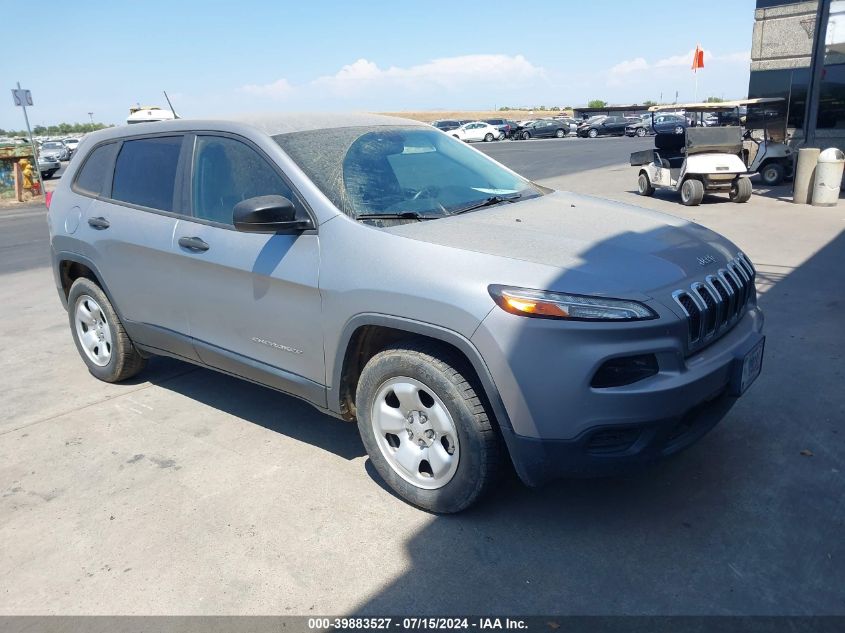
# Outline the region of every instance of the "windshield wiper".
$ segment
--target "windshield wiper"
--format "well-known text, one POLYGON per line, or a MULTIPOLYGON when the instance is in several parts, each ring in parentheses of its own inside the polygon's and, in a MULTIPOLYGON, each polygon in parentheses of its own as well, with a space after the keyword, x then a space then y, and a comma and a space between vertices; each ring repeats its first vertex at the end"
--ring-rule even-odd
POLYGON ((515 202, 523 196, 520 194, 515 194, 517 195, 505 196, 494 195, 480 201, 474 202, 466 206, 458 208, 450 212, 450 215, 456 215, 472 211, 478 209, 506 202, 511 203, 515 202))
POLYGON ((435 219, 443 216, 438 216, 424 215, 414 211, 403 211, 405 212, 393 213, 379 213, 359 214, 355 216, 355 220, 387 219, 387 220, 404 219, 427 220, 435 219))

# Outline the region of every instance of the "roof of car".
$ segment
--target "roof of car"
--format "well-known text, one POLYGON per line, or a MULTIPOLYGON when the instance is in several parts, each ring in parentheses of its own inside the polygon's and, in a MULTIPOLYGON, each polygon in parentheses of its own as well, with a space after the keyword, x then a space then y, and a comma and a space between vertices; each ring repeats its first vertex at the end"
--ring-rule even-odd
POLYGON ((139 134, 161 132, 181 132, 199 129, 231 129, 245 124, 259 130, 270 136, 289 133, 332 128, 390 126, 428 126, 422 122, 405 118, 365 113, 257 113, 214 119, 181 119, 165 121, 139 123, 108 128, 91 134, 97 141, 101 140, 139 134))

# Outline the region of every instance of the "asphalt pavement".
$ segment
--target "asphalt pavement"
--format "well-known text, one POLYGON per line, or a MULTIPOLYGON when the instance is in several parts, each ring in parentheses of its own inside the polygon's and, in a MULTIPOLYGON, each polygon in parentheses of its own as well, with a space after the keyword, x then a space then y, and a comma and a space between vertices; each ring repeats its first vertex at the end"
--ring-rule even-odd
POLYGON ((477 144, 509 166, 547 185, 635 203, 705 224, 737 242, 755 263, 768 336, 763 374, 720 425, 687 452, 646 470, 608 479, 564 481, 529 490, 508 475, 490 497, 461 515, 437 518, 399 501, 382 485, 365 454, 354 426, 329 418, 300 401, 224 375, 163 358, 155 358, 138 378, 112 386, 91 378, 78 357, 47 266, 44 208, 0 210, 0 389, 0 614, 421 614, 492 613, 506 614, 845 615, 845 408, 842 309, 845 302, 845 216, 840 208, 797 207, 786 201, 787 189, 756 189, 752 201, 740 206, 710 195, 700 207, 686 208, 670 193, 642 199, 635 194, 636 171, 625 164, 629 152, 648 142, 631 139, 561 140, 477 144))

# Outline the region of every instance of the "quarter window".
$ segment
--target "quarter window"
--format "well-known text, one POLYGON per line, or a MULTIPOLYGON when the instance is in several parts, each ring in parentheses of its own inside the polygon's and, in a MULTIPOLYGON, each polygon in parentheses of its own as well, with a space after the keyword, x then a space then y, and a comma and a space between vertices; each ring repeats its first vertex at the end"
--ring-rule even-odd
POLYGON ((76 178, 74 189, 79 193, 92 196, 100 196, 104 191, 106 184, 108 173, 113 163, 115 153, 118 147, 118 143, 109 143, 95 148, 89 155, 76 178))
POLYGON ((281 195, 296 203, 297 199, 291 188, 260 154, 247 144, 227 137, 198 136, 195 149, 192 187, 193 213, 195 217, 225 224, 233 224, 233 207, 241 201, 257 196, 281 195))
POLYGON ((165 211, 174 211, 174 192, 178 161, 182 142, 182 136, 149 138, 125 141, 121 148, 116 161, 111 197, 116 200, 165 211))

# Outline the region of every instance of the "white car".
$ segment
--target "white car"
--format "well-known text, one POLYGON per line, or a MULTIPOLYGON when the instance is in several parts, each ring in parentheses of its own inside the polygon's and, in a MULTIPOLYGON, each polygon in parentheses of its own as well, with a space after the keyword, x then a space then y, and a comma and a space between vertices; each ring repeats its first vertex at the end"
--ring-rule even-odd
POLYGON ((504 136, 502 132, 495 126, 479 121, 475 121, 463 125, 447 133, 465 142, 476 141, 492 141, 504 136))
POLYGON ((70 153, 72 155, 76 150, 80 141, 76 138, 68 138, 63 141, 70 153))

